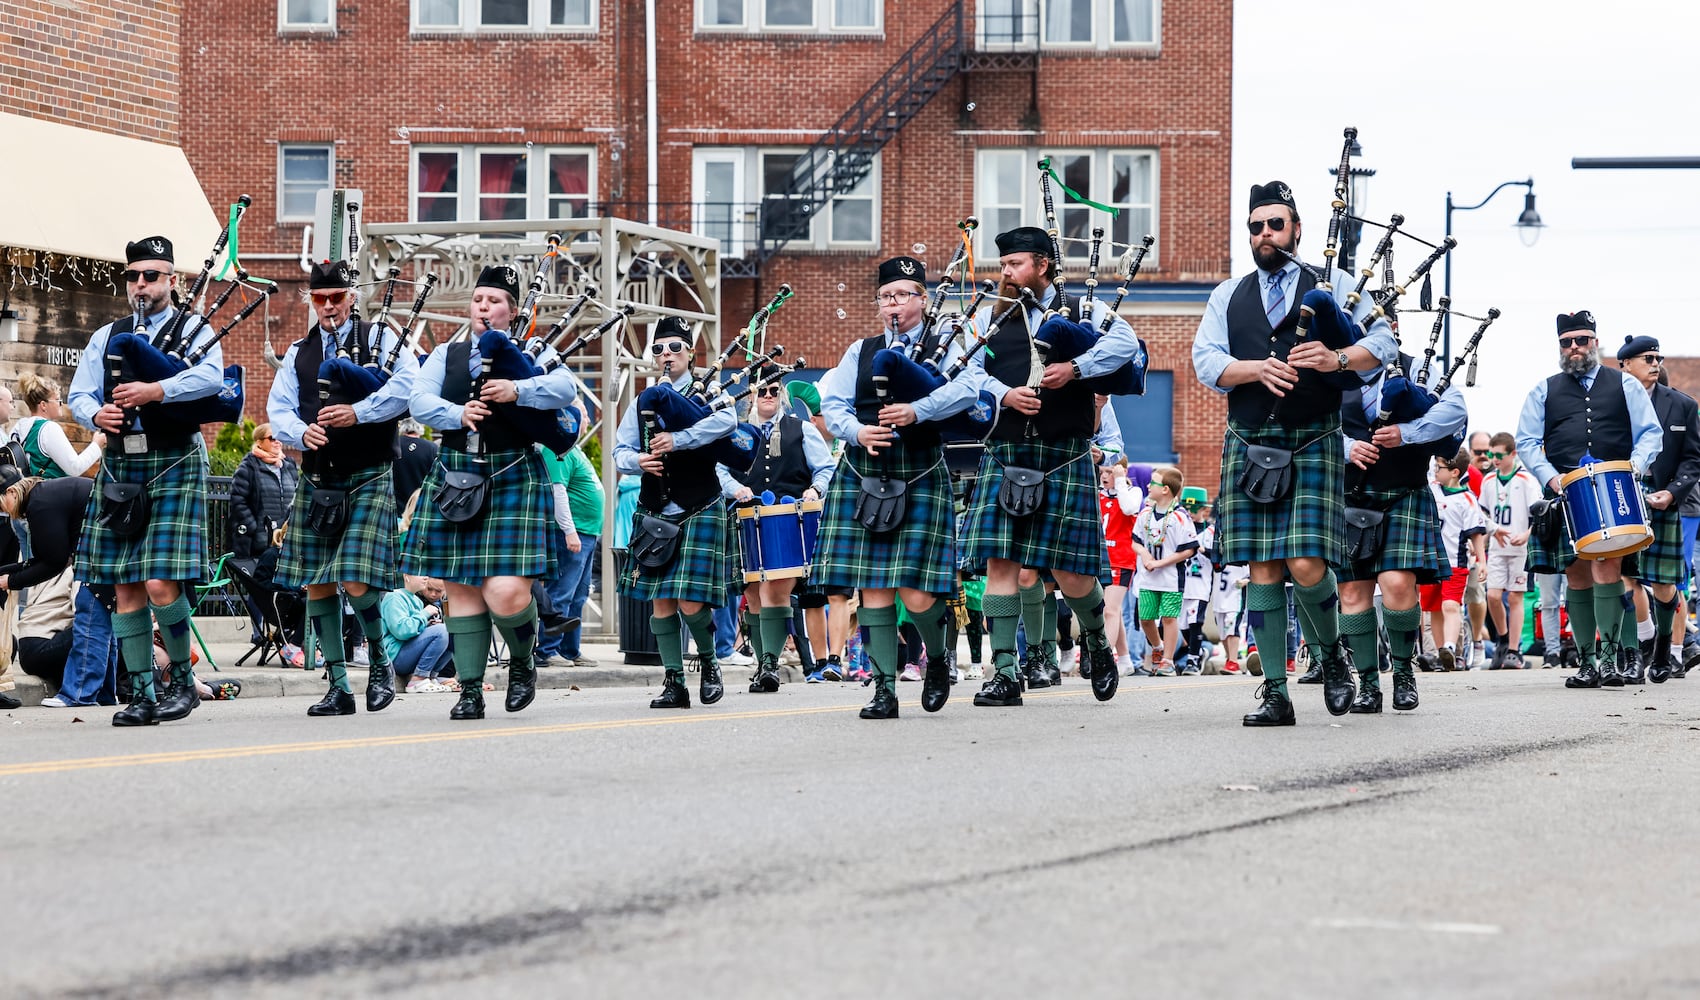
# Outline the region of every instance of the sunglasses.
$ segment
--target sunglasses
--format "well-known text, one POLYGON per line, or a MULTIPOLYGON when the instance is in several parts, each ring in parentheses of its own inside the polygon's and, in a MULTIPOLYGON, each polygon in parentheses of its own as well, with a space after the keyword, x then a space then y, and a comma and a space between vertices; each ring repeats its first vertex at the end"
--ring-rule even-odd
POLYGON ((328 292, 310 292, 310 299, 316 304, 331 305, 340 304, 347 296, 348 292, 339 290, 328 292))
POLYGON ((1271 232, 1283 232, 1287 220, 1281 217, 1276 217, 1266 220, 1248 221, 1248 232, 1253 236, 1261 235, 1266 224, 1271 232))
POLYGON ((1493 454, 1487 450, 1474 450, 1473 453, 1475 457, 1488 457, 1493 454))
POLYGON ((1489 456, 1495 460, 1501 460, 1506 457, 1510 453, 1503 453, 1495 451, 1489 453, 1489 456))
POLYGON ((158 280, 163 276, 171 275, 172 271, 154 269, 140 270, 128 269, 123 272, 123 277, 126 283, 134 283, 142 281, 150 283, 158 280))
POLYGON ((1593 335, 1577 335, 1579 336, 1559 337, 1559 343, 1562 348, 1578 347, 1585 346, 1594 340, 1593 335))
POLYGON ((1650 353, 1638 357, 1637 359, 1646 363, 1654 365, 1660 365, 1664 360, 1664 356, 1656 353, 1650 353))
POLYGON ((780 388, 776 386, 764 386, 757 389, 757 395, 760 397, 774 397, 779 396, 780 388))
POLYGON ((668 342, 652 344, 650 349, 653 356, 658 357, 667 353, 683 353, 687 348, 683 342, 677 341, 670 341, 668 342))

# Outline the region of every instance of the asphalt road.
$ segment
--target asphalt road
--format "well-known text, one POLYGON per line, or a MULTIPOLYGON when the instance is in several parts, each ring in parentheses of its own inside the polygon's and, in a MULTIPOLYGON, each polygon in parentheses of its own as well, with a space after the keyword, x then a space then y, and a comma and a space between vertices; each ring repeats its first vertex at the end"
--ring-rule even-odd
POLYGON ((1411 715, 1329 718, 1316 688, 1298 688, 1299 727, 1245 731, 1255 681, 1220 677, 1127 681, 1113 703, 1097 705, 1077 679, 1014 710, 973 709, 966 683, 938 716, 919 711, 917 685, 902 685, 904 718, 891 724, 858 721, 862 687, 789 685, 771 697, 732 692, 718 707, 665 714, 647 711, 648 690, 545 691, 527 712, 470 723, 449 723, 450 695, 408 696, 377 718, 305 719, 306 697, 205 705, 185 723, 115 731, 100 714, 23 710, 0 715, 0 799, 5 831, 0 943, 0 994, 31 996, 1127 997, 1694 996, 1700 991, 1700 761, 1700 679, 1617 691, 1565 692, 1554 671, 1422 677, 1423 707, 1411 715))

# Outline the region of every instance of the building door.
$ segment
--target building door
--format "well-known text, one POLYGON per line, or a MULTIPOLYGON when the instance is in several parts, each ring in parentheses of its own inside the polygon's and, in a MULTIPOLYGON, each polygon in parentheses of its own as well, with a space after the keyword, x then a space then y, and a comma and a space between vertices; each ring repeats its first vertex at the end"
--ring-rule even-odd
POLYGON ((693 163, 692 229, 695 234, 716 238, 721 241, 721 254, 731 258, 742 257, 747 252, 746 203, 744 181, 745 155, 742 149, 699 149, 694 150, 693 163))

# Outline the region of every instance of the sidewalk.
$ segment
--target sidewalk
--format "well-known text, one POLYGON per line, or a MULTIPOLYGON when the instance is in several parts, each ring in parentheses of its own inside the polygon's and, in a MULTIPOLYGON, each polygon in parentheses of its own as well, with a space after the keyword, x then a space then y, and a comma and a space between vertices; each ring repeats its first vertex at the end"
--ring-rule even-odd
MULTIPOLYGON (((328 686, 320 669, 290 669, 280 667, 275 656, 263 667, 252 666, 257 654, 242 667, 235 664, 249 649, 249 621, 244 618, 200 618, 195 620, 218 670, 208 664, 204 653, 196 668, 197 675, 208 682, 225 675, 242 681, 241 699, 292 696, 320 696, 328 686)), ((658 665, 627 665, 615 642, 586 642, 581 645, 583 653, 601 664, 593 668, 547 668, 538 671, 538 689, 635 688, 660 687, 665 671, 658 665)), ((26 706, 37 706, 50 692, 43 680, 13 668, 16 689, 10 693, 26 706)), ((723 684, 729 689, 746 689, 754 671, 751 667, 722 666, 723 684)), ((368 672, 365 666, 349 665, 349 677, 356 695, 364 692, 368 672)), ((499 693, 507 687, 507 669, 491 666, 485 677, 499 693)), ((805 679, 798 667, 780 667, 782 681, 795 684, 805 679)), ((687 676, 687 686, 695 693, 697 682, 694 674, 687 676)))

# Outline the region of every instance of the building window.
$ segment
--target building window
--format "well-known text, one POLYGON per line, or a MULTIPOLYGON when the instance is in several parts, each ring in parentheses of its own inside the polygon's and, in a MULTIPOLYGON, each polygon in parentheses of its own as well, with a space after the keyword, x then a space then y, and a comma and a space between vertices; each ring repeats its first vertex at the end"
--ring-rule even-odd
POLYGON ((837 31, 866 32, 879 30, 883 13, 881 0, 696 0, 699 29, 745 31, 837 31))
POLYGON ((1031 49, 1037 47, 1104 49, 1113 47, 1156 46, 1161 19, 1160 0, 981 0, 978 22, 979 43, 987 49, 1031 49))
POLYGON ((467 146, 463 147, 414 147, 412 158, 411 197, 413 222, 485 221, 588 217, 594 184, 594 151, 584 147, 467 146))
POLYGON ((333 187, 334 149, 328 145, 279 145, 278 180, 278 221, 312 222, 318 192, 333 187))
POLYGON ((335 29, 335 6, 333 0, 279 0, 279 28, 284 31, 317 30, 335 29))
MULTIPOLYGON (((1092 228, 1104 227, 1107 239, 1121 246, 1103 245, 1103 259, 1115 260, 1128 243, 1141 241, 1147 233, 1156 236, 1157 157, 1155 151, 1111 149, 1053 151, 994 149, 979 151, 976 168, 976 201, 982 221, 980 254, 996 255, 995 235, 1024 224, 1047 228, 1037 165, 1046 156, 1061 182, 1080 196, 1119 210, 1113 221, 1105 212, 1069 199, 1059 185, 1052 181, 1052 195, 1066 264, 1083 265, 1089 260, 1092 228)), ((1146 264, 1154 268, 1159 244, 1155 244, 1146 264)))
POLYGON ((805 150, 743 147, 697 147, 693 152, 692 231, 721 239, 723 254, 742 257, 754 239, 785 240, 787 249, 812 250, 864 248, 876 245, 879 231, 878 207, 880 156, 873 156, 869 170, 853 187, 836 192, 824 205, 813 205, 805 196, 782 193, 805 150))
POLYGON ((595 6, 592 0, 413 0, 413 28, 420 31, 595 31, 595 6))

